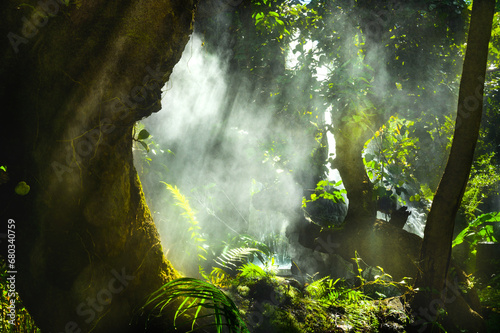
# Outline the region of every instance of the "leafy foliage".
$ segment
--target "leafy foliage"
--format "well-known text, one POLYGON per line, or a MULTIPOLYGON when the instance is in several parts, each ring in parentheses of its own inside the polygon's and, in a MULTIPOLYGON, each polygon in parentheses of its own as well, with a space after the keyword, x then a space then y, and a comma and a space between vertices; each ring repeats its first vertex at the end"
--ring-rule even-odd
POLYGON ((250 251, 248 257, 248 261, 252 261, 256 256, 261 262, 265 262, 265 257, 269 257, 271 255, 271 251, 269 247, 263 242, 256 239, 252 236, 247 234, 238 234, 229 240, 222 242, 222 249, 217 251, 220 253, 226 253, 231 249, 240 248, 255 249, 255 251, 250 251))
POLYGON ((492 213, 482 214, 472 222, 456 236, 452 243, 452 247, 460 244, 465 241, 467 241, 472 251, 471 252, 475 253, 475 248, 478 242, 485 241, 496 242, 497 240, 494 235, 494 231, 492 223, 500 222, 500 212, 494 212, 492 213))
POLYGON ((316 189, 315 187, 315 192, 310 195, 310 200, 303 197, 302 202, 302 207, 306 207, 307 203, 317 201, 320 197, 327 200, 331 200, 336 203, 339 202, 345 203, 343 195, 347 192, 343 189, 341 190, 337 190, 334 188, 341 185, 343 181, 340 181, 333 183, 327 180, 322 180, 317 183, 316 189))
POLYGON ((377 331, 379 323, 375 313, 379 311, 378 306, 359 288, 355 288, 349 287, 342 279, 332 279, 328 277, 324 277, 313 282, 306 287, 306 291, 310 297, 316 300, 323 306, 329 308, 342 308, 344 313, 341 321, 350 326, 356 331, 363 331, 370 327, 377 331))
POLYGON ((1 314, 0 323, 0 331, 7 333, 15 333, 19 332, 28 333, 37 333, 41 332, 37 327, 24 305, 18 294, 16 293, 14 298, 8 295, 10 290, 8 287, 9 283, 7 279, 8 276, 6 262, 2 259, 0 259, 0 316, 1 314), (14 326, 9 321, 9 308, 12 304, 11 301, 14 301, 15 311, 14 326))
POLYGON ((250 262, 238 269, 240 272, 239 277, 244 278, 263 278, 267 276, 268 274, 265 270, 257 265, 250 262))
MULTIPOLYGON (((149 132, 145 129, 141 129, 137 135, 136 137, 135 132, 137 127, 138 129, 139 125, 137 125, 134 128, 133 140, 138 143, 148 152, 150 151, 149 145, 145 140, 149 138, 151 136, 149 132)), ((143 124, 142 126, 139 127, 143 127, 143 124)))
POLYGON ((189 224, 189 228, 186 230, 190 233, 190 237, 194 242, 196 247, 197 255, 200 260, 207 260, 205 256, 208 251, 203 247, 203 243, 207 240, 202 237, 201 232, 200 233, 201 228, 197 219, 194 211, 191 207, 189 201, 180 191, 176 186, 162 182, 170 192, 176 201, 175 205, 181 208, 183 212, 181 214, 189 224))
POLYGON ((191 328, 190 332, 197 331, 207 327, 215 327, 218 333, 225 332, 224 327, 230 332, 249 332, 236 306, 232 300, 219 289, 211 284, 200 280, 189 278, 181 278, 169 282, 153 293, 141 309, 143 313, 149 310, 149 316, 161 316, 164 310, 170 305, 176 306, 174 317, 174 328, 183 327, 189 323, 191 328), (206 319, 212 319, 214 323, 208 323, 206 319))
POLYGON ((477 218, 476 214, 481 213, 480 205, 491 195, 498 195, 497 185, 500 183, 500 175, 498 172, 498 166, 495 165, 493 161, 495 154, 493 153, 486 154, 476 157, 472 167, 466 189, 463 196, 460 213, 463 213, 468 221, 472 221, 477 218))
POLYGON ((361 291, 356 289, 348 288, 343 281, 339 278, 335 280, 332 279, 327 276, 310 283, 306 288, 307 293, 313 298, 317 299, 318 301, 326 306, 345 306, 351 304, 356 304, 363 300, 369 298, 361 291))
POLYGON ((262 254, 261 250, 254 248, 246 248, 240 247, 242 248, 236 248, 228 250, 229 251, 224 252, 215 259, 214 260, 215 263, 224 269, 229 269, 227 270, 233 271, 237 269, 247 261, 250 256, 257 253, 262 254))

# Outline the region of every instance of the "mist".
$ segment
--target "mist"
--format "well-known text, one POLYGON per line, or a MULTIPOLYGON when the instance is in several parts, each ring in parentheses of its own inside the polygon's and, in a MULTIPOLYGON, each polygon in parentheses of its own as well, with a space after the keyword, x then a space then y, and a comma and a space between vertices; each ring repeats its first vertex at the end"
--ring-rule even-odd
MULTIPOLYGON (((215 54, 209 51, 202 38, 196 32, 191 38, 163 91, 162 110, 141 122, 153 137, 148 139, 150 150, 148 154, 141 145, 135 144, 134 159, 168 259, 185 274, 196 275, 201 255, 209 261, 224 249, 238 244, 237 239, 248 236, 267 245, 283 267, 289 267, 291 257, 300 256, 301 246, 287 238, 287 228, 303 218, 302 198, 312 191, 316 182, 304 181, 303 174, 310 169, 311 146, 301 141, 302 134, 284 121, 276 121, 271 97, 263 104, 259 99, 265 89, 230 73, 227 53, 215 54), (187 221, 177 201, 162 182, 176 186, 187 199, 196 216, 195 236, 192 228, 194 222, 187 221)), ((360 63, 365 63, 375 69, 376 75, 361 66, 354 66, 347 72, 350 78, 373 76, 370 83, 374 92, 382 99, 392 95, 394 100, 385 103, 388 112, 396 109, 401 118, 415 110, 433 110, 440 116, 452 109, 453 100, 438 95, 415 106, 414 96, 420 92, 399 95, 401 83, 391 81, 386 67, 388 56, 383 46, 375 47, 362 58, 356 48, 346 42, 344 49, 359 57, 360 63)), ((410 196, 403 193, 398 206, 407 205, 411 214, 404 229, 422 237, 428 207, 411 202, 410 196)), ((345 107, 336 99, 328 106, 317 102, 318 115, 317 128, 335 127, 336 111, 345 107)), ((328 169, 323 177, 334 183, 341 180, 338 171, 328 167, 327 159, 343 153, 335 151, 335 140, 331 133, 327 132, 327 156, 322 157, 328 169)), ((338 65, 334 63, 314 69, 313 79, 319 82, 329 80, 338 65)), ((287 70, 299 65, 300 57, 291 51, 295 44, 291 42, 286 63, 287 70)), ((340 15, 338 25, 356 35, 358 30, 340 15)), ((364 153, 377 153, 377 147, 374 140, 369 140, 364 153)), ((307 42, 303 54, 317 47, 316 42, 307 42)), ((306 95, 292 97, 300 101, 311 98, 306 95)), ((312 82, 305 79, 299 84, 308 85, 312 82)), ((391 170, 385 168, 384 173, 389 175, 391 170)), ((386 219, 380 212, 378 218, 386 219)))
MULTIPOLYGON (((145 127, 151 134, 155 144, 149 154, 153 154, 150 169, 160 168, 166 179, 158 178, 159 173, 145 171, 144 151, 140 146, 135 149, 135 162, 139 172, 147 172, 141 176, 148 203, 161 235, 169 260, 182 271, 192 273, 192 269, 197 268, 198 260, 190 239, 185 237, 190 226, 173 207, 175 202, 161 181, 177 186, 195 211, 203 238, 210 239, 210 244, 228 242, 233 238, 247 234, 273 248, 277 257, 286 257, 287 247, 285 233, 290 218, 301 205, 302 191, 289 172, 279 167, 280 157, 262 149, 269 138, 269 133, 281 132, 284 136, 293 136, 288 129, 276 127, 271 121, 269 114, 256 109, 257 105, 245 82, 227 82, 227 64, 218 57, 207 52, 200 37, 194 34, 186 47, 180 62, 176 65, 162 97, 162 110, 143 121, 145 127), (255 208, 252 199, 254 194, 268 192, 255 208), (236 91, 236 95, 227 96, 230 91, 236 91)), ((302 153, 299 148, 294 154, 298 156, 302 153)))

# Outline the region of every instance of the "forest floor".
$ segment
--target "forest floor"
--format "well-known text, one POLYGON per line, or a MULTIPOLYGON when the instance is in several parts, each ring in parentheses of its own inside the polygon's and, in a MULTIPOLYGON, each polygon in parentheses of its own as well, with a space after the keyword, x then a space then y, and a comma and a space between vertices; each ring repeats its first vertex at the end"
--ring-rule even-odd
MULTIPOLYGON (((415 311, 410 308, 409 301, 413 292, 407 290, 398 296, 383 298, 382 292, 387 292, 394 284, 379 285, 367 283, 363 286, 349 287, 340 282, 327 279, 320 279, 310 283, 301 284, 296 279, 272 276, 263 276, 241 279, 225 290, 235 302, 246 320, 250 333, 288 333, 311 332, 317 333, 330 332, 390 332, 394 333, 405 332, 422 332, 424 325, 436 332, 455 332, 451 330, 446 330, 440 323, 440 313, 435 316, 424 318, 415 311), (378 297, 383 299, 373 299, 378 297)), ((499 332, 500 322, 500 287, 489 282, 488 286, 482 284, 478 290, 483 308, 483 316, 486 322, 488 333, 499 332)), ((456 332, 467 332, 457 328, 456 332)))

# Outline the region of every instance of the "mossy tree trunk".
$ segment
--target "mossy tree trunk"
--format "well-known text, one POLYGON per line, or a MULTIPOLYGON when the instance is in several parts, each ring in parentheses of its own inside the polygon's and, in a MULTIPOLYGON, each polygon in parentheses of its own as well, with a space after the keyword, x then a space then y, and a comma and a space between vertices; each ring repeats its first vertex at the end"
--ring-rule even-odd
POLYGON ((336 144, 336 150, 340 152, 336 157, 334 161, 334 166, 338 169, 344 185, 347 191, 347 196, 349 200, 348 210, 345 222, 348 228, 359 228, 367 225, 375 220, 377 211, 376 202, 373 197, 373 185, 367 174, 362 155, 365 143, 371 136, 368 131, 357 124, 347 124, 334 129, 335 140, 336 144))
POLYGON ((16 224, 16 288, 39 327, 47 332, 119 332, 136 331, 130 323, 135 310, 142 305, 147 295, 178 275, 165 257, 132 160, 132 130, 135 122, 160 109, 160 90, 180 57, 191 32, 196 0, 120 1, 91 1, 29 0, 1 2, 2 52, 0 94, 3 106, 1 166, 6 164, 10 180, 0 186, 2 226, 11 218, 16 224), (26 196, 15 195, 14 188, 19 181, 25 181, 32 188, 26 196))

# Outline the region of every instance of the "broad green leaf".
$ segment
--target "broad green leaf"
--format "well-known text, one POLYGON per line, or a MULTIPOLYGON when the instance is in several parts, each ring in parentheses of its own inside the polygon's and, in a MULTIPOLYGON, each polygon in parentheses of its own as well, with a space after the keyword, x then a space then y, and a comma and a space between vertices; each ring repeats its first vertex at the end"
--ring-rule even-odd
POLYGON ((137 141, 138 140, 143 140, 148 138, 149 136, 150 138, 150 134, 147 130, 143 129, 143 131, 142 129, 138 135, 137 141))
POLYGON ((365 161, 368 162, 372 161, 375 157, 375 155, 373 154, 368 153, 366 154, 365 155, 365 161))

